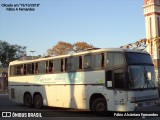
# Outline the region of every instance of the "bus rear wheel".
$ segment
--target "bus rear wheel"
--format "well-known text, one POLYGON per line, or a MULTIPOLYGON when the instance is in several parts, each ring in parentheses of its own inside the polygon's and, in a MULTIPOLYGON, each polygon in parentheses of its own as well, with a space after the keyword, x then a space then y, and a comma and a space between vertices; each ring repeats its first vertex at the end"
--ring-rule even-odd
POLYGON ((43 100, 41 95, 39 94, 38 94, 34 96, 34 100, 33 103, 35 108, 41 109, 43 106, 43 100))
POLYGON ((95 99, 92 103, 91 107, 91 111, 98 114, 102 114, 106 113, 107 110, 106 101, 104 98, 99 98, 95 99))
POLYGON ((26 93, 25 95, 24 93, 24 105, 29 106, 27 107, 32 107, 32 97, 30 93, 26 93))

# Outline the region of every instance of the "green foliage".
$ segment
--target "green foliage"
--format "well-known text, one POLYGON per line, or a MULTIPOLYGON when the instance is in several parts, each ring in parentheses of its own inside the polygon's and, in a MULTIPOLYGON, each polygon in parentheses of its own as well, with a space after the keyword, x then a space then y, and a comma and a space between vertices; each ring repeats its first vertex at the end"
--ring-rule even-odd
POLYGON ((8 67, 10 61, 12 61, 18 59, 25 53, 26 47, 22 46, 24 47, 17 45, 11 45, 5 41, 1 41, 0 39, 0 67, 8 67))

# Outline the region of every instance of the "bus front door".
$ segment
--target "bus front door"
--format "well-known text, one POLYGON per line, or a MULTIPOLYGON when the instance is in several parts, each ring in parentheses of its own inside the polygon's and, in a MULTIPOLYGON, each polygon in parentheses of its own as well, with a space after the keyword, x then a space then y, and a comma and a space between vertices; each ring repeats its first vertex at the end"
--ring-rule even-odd
POLYGON ((127 95, 126 91, 118 90, 113 90, 114 106, 115 106, 114 109, 115 107, 115 111, 126 111, 126 110, 127 106, 126 108, 127 102, 127 95))

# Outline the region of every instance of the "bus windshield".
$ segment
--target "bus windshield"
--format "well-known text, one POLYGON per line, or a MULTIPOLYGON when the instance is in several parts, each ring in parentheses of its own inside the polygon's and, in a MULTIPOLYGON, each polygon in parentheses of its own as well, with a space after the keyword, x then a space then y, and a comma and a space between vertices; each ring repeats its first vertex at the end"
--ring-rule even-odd
POLYGON ((154 64, 153 66, 152 60, 149 54, 137 53, 126 53, 126 55, 128 66, 128 70, 130 75, 129 86, 130 89, 142 89, 147 88, 145 89, 152 88, 156 88, 157 86, 156 80, 155 77, 154 64))
POLYGON ((138 65, 130 65, 129 68, 130 73, 131 77, 129 83, 129 88, 132 89, 136 89, 151 88, 156 88, 157 86, 155 78, 154 70, 154 66, 138 65))

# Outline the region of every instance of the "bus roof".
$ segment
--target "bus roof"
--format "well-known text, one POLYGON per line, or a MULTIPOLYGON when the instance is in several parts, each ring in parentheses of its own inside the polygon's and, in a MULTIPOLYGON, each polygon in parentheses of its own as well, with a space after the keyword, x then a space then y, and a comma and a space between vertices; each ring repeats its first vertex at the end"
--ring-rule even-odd
POLYGON ((113 52, 134 52, 139 53, 150 54, 144 51, 136 50, 135 50, 120 48, 99 48, 101 49, 92 50, 90 49, 86 51, 82 52, 75 53, 71 54, 62 55, 50 57, 45 58, 41 58, 32 60, 17 60, 10 62, 10 65, 15 64, 19 64, 26 63, 42 61, 45 60, 43 61, 48 60, 52 60, 54 57, 54 59, 59 58, 68 57, 73 56, 84 55, 85 54, 96 53, 108 51, 113 52))

